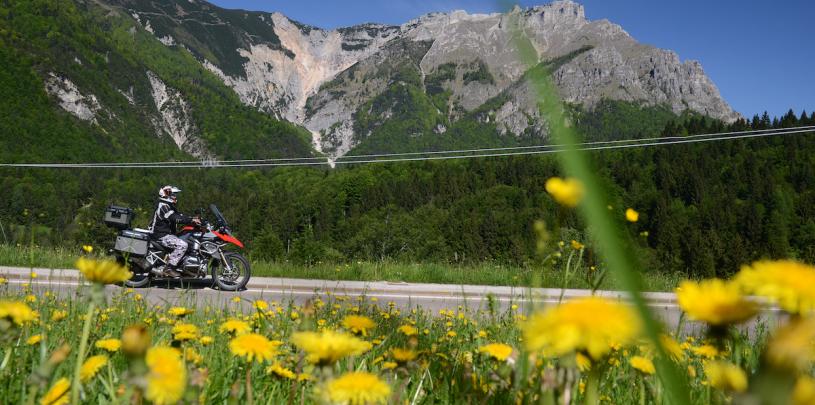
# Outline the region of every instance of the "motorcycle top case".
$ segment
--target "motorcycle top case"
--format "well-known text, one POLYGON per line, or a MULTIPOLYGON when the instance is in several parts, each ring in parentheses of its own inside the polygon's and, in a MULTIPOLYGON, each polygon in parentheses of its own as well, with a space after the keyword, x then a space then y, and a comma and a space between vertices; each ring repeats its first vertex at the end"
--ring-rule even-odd
POLYGON ((111 205, 106 208, 105 211, 104 221, 108 226, 119 229, 125 229, 129 228, 135 215, 133 211, 129 208, 111 205))
POLYGON ((147 254, 147 249, 149 241, 149 235, 144 233, 132 231, 124 230, 119 233, 116 239, 114 250, 124 253, 128 253, 137 256, 143 256, 147 254))

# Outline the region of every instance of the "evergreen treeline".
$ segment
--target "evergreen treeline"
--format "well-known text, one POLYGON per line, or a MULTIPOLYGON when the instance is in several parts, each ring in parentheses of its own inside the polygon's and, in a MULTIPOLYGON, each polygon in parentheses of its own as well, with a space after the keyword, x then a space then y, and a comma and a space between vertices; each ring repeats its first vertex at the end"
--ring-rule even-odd
MULTIPOLYGON (((576 213, 560 209, 544 191, 544 181, 560 171, 552 155, 431 162, 372 164, 333 169, 301 168, 256 169, 95 170, 1 170, 0 185, 8 197, 0 202, 0 214, 7 241, 29 244, 33 228, 34 244, 110 243, 112 232, 101 224, 102 209, 111 202, 139 208, 138 225, 145 225, 151 216, 157 187, 169 182, 185 189, 179 206, 188 213, 211 202, 218 204, 255 257, 306 262, 390 259, 408 261, 466 262, 486 260, 520 263, 536 260, 535 220, 543 220, 555 234, 555 240, 575 238, 592 246, 576 213)), ((634 207, 641 213, 639 223, 625 225, 648 269, 679 272, 692 276, 723 275, 738 269, 739 265, 762 257, 793 257, 815 262, 815 138, 812 133, 739 140, 592 152, 594 164, 607 180, 613 213, 621 219, 626 207, 634 207)), ((663 136, 806 125, 815 125, 815 116, 789 114, 777 120, 762 116, 728 125, 697 116, 666 124, 663 136)), ((599 130, 588 125, 581 123, 584 131, 599 130)))

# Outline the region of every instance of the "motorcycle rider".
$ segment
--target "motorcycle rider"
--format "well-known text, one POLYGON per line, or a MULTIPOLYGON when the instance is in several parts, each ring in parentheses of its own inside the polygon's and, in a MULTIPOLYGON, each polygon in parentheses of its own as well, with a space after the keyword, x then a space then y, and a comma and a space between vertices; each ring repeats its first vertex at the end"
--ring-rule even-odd
POLYGON ((149 228, 154 238, 165 247, 174 249, 169 255, 168 263, 162 271, 158 269, 159 275, 174 277, 180 277, 181 275, 177 270, 180 261, 186 252, 188 243, 175 235, 176 231, 178 225, 196 224, 200 224, 200 220, 196 217, 189 217, 177 211, 176 207, 177 195, 181 190, 175 186, 167 185, 159 189, 159 202, 151 223, 149 228))

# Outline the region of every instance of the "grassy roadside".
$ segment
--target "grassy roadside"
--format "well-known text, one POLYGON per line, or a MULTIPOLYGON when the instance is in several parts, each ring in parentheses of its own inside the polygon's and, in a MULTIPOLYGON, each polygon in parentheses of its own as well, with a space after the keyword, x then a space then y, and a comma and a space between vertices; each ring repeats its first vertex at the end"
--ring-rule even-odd
MULTIPOLYGON (((287 262, 273 262, 252 260, 252 276, 339 280, 373 281, 516 286, 528 286, 535 280, 537 286, 551 288, 590 288, 579 270, 567 279, 563 271, 547 270, 534 266, 521 267, 492 263, 484 263, 463 265, 431 263, 357 262, 338 264, 320 263, 308 266, 287 262)), ((79 254, 79 249, 32 247, 19 247, 0 244, 0 265, 20 267, 54 268, 71 268, 79 254)), ((679 276, 657 273, 645 273, 643 277, 646 291, 672 291, 681 280, 679 276)), ((600 289, 617 290, 622 288, 621 284, 610 275, 600 285, 600 289)))

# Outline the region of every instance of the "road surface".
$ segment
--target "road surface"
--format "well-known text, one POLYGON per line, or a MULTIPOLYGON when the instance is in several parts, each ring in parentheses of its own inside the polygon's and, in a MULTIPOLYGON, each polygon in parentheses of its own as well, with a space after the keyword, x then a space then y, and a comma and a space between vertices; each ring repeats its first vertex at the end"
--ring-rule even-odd
MULTIPOLYGON (((320 295, 330 293, 339 296, 357 296, 376 297, 382 305, 393 301, 397 307, 405 309, 418 307, 435 312, 444 309, 456 309, 459 305, 474 311, 488 306, 489 296, 499 308, 505 310, 516 304, 521 313, 537 308, 555 305, 562 300, 567 300, 592 295, 590 290, 510 287, 493 286, 407 283, 401 282, 374 282, 252 277, 244 291, 226 292, 211 288, 211 282, 206 280, 195 281, 182 285, 177 281, 156 282, 152 287, 138 289, 138 293, 151 303, 189 306, 204 305, 221 306, 231 302, 234 297, 240 297, 248 306, 252 301, 260 299, 302 304, 320 295)), ((79 271, 67 269, 36 269, 0 266, 0 276, 8 279, 8 289, 22 289, 25 284, 30 284, 35 291, 51 291, 64 296, 74 294, 86 283, 80 280, 79 271), (38 275, 32 279, 31 273, 38 275)), ((672 330, 679 325, 681 314, 674 293, 656 292, 644 293, 650 310, 672 330)), ((747 327, 751 329, 759 322, 767 322, 772 325, 783 316, 777 307, 766 307, 760 316, 747 327)), ((623 300, 627 300, 627 293, 618 291, 597 291, 597 295, 623 300)), ((681 325, 687 333, 700 332, 702 325, 684 320, 681 325)), ((106 290, 109 296, 122 290, 119 286, 107 286, 106 290)))

